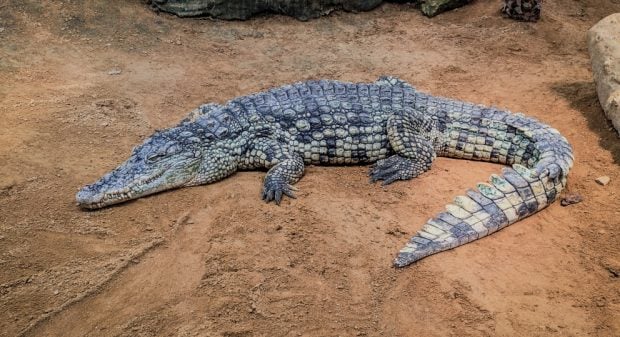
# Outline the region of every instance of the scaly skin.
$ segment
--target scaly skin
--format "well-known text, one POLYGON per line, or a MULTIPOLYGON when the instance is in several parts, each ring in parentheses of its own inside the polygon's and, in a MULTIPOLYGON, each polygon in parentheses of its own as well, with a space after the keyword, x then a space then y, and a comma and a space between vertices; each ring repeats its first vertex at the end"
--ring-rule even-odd
POLYGON ((134 150, 127 161, 92 185, 86 186, 75 196, 80 206, 89 209, 96 209, 169 189, 217 182, 239 170, 267 169, 262 194, 263 200, 279 203, 284 195, 294 197, 294 184, 302 177, 305 164, 359 164, 374 163, 370 171, 371 181, 382 181, 384 185, 413 178, 428 170, 436 156, 487 161, 510 165, 501 175, 492 175, 489 183, 478 184, 478 191, 471 190, 445 207, 446 211, 429 220, 399 253, 394 263, 400 268, 426 256, 455 247, 487 235, 536 212, 553 202, 566 183, 567 174, 573 163, 571 146, 556 130, 531 118, 496 109, 428 95, 417 91, 404 81, 390 77, 383 77, 372 83, 349 83, 333 81, 312 81, 285 86, 260 93, 233 99, 224 105, 206 104, 194 111, 177 126, 154 134, 134 150))

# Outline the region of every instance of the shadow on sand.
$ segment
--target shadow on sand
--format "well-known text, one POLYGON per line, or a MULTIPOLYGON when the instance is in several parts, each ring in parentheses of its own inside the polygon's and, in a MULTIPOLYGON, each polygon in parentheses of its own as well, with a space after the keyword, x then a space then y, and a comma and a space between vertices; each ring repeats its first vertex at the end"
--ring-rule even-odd
POLYGON ((595 84, 592 82, 581 81, 583 82, 566 82, 556 83, 553 87, 554 91, 569 102, 571 107, 581 112, 583 116, 587 119, 588 127, 599 136, 599 145, 611 152, 615 164, 620 165, 620 140, 617 133, 609 120, 607 120, 598 100, 595 84))

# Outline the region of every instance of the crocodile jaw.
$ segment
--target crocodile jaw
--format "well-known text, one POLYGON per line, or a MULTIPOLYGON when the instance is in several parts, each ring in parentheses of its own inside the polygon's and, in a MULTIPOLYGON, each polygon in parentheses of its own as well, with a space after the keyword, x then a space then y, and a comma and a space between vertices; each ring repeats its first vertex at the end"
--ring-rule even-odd
POLYGON ((151 170, 150 174, 145 174, 130 165, 126 163, 115 170, 107 174, 95 183, 83 187, 76 195, 76 200, 79 207, 86 209, 97 209, 139 198, 144 196, 179 187, 185 186, 195 179, 198 164, 198 160, 191 163, 187 163, 167 166, 151 170))
POLYGON ((102 177, 97 183, 84 186, 76 195, 76 201, 81 208, 90 209, 96 209, 123 202, 160 191, 168 188, 162 180, 165 170, 162 169, 154 171, 150 176, 132 176, 122 175, 116 172, 122 171, 122 167, 102 177))

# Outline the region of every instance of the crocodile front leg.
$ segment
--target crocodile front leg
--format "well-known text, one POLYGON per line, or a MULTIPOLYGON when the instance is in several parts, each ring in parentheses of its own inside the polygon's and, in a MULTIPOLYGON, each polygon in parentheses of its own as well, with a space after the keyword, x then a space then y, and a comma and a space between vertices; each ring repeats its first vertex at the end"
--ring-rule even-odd
POLYGON ((291 185, 298 181, 303 175, 304 171, 304 162, 300 155, 293 151, 285 144, 273 139, 267 138, 259 138, 254 141, 251 147, 248 151, 243 161, 243 166, 249 168, 257 168, 262 167, 268 169, 264 182, 262 193, 262 199, 267 202, 274 201, 279 205, 284 194, 295 199, 293 191, 297 189, 291 185))
POLYGON ((420 114, 402 115, 404 114, 393 114, 387 121, 388 138, 392 147, 396 154, 384 159, 378 161, 373 166, 369 174, 372 182, 383 180, 382 185, 387 185, 397 180, 405 180, 412 179, 431 168, 432 161, 437 157, 429 137, 432 126, 431 121, 425 118, 420 114))

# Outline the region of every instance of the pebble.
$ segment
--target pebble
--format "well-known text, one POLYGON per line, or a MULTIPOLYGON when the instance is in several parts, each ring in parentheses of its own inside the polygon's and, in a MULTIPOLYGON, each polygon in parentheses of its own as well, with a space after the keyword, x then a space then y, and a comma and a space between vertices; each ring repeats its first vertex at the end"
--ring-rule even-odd
POLYGON ((578 203, 584 200, 583 199, 580 194, 569 194, 561 199, 561 204, 562 206, 566 206, 578 203))
POLYGON ((122 70, 117 68, 114 68, 110 70, 106 73, 109 75, 120 75, 122 72, 122 70))
POLYGON ((6 29, 4 27, 0 27, 0 33, 1 33, 6 29))
POLYGON ((602 176, 595 179, 595 180, 598 184, 603 186, 607 185, 610 181, 610 177, 606 176, 602 176))

